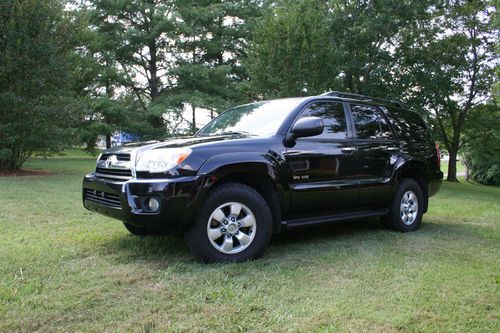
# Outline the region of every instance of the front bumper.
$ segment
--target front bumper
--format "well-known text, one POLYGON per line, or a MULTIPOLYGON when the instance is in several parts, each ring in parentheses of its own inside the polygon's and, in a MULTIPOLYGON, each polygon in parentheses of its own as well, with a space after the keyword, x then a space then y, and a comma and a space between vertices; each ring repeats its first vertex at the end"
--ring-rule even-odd
POLYGON ((203 187, 203 177, 191 176, 168 179, 134 179, 123 181, 101 178, 92 173, 85 176, 83 183, 83 205, 90 210, 125 222, 132 225, 152 230, 166 230, 174 232, 181 232, 187 228, 195 217, 203 187), (160 207, 157 212, 148 212, 144 205, 144 198, 153 197, 159 199, 160 207))

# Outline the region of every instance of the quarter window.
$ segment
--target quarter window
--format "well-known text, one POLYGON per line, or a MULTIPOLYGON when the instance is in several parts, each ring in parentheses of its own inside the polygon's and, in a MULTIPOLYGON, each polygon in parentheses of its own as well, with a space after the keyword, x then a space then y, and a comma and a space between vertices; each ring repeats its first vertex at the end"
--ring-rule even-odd
POLYGON ((343 105, 342 103, 330 102, 318 102, 310 104, 302 113, 300 117, 317 117, 322 118, 324 125, 323 133, 314 138, 327 139, 347 139, 347 129, 345 115, 343 105))
POLYGON ((362 139, 369 139, 388 140, 393 139, 392 131, 387 123, 386 119, 382 116, 377 108, 371 106, 357 105, 351 105, 351 108, 356 130, 357 138, 362 139))

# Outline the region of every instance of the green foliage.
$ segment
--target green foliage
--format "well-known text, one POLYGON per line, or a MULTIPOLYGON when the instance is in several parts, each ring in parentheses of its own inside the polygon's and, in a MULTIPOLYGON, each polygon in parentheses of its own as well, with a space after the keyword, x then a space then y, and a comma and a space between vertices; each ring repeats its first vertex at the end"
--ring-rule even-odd
POLYGON ((496 104, 487 104, 476 107, 472 110, 468 120, 468 126, 464 132, 465 145, 463 155, 470 170, 470 177, 479 183, 488 185, 493 184, 500 185, 500 107, 496 104))
POLYGON ((406 98, 410 104, 419 106, 431 114, 438 137, 450 155, 448 180, 456 182, 456 156, 464 145, 463 129, 467 126, 468 116, 474 106, 485 100, 492 88, 493 78, 492 65, 499 63, 493 48, 496 36, 491 17, 494 10, 488 1, 473 1, 457 0, 447 2, 433 12, 432 19, 425 22, 417 38, 408 35, 404 36, 403 46, 399 55, 401 84, 406 98))
POLYGON ((104 134, 108 137, 117 130, 131 131, 136 134, 142 134, 144 138, 164 136, 168 134, 169 129, 165 124, 163 114, 150 107, 150 103, 155 101, 168 85, 166 75, 171 55, 169 51, 171 34, 173 26, 172 5, 174 1, 141 1, 135 0, 117 1, 93 0, 86 3, 86 7, 77 9, 86 16, 89 28, 85 39, 83 52, 93 65, 96 74, 93 81, 88 86, 88 113, 84 123, 83 136, 93 140, 99 134, 104 134))
POLYGON ((73 91, 72 74, 74 40, 76 27, 68 15, 63 12, 64 2, 57 0, 3 0, 0 5, 0 169, 19 169, 29 156, 35 152, 44 153, 60 150, 70 142, 74 131, 72 127, 76 120, 81 106, 76 99, 73 91))
POLYGON ((287 0, 270 9, 259 23, 249 51, 247 62, 255 95, 266 97, 276 97, 312 95, 322 92, 335 85, 339 70, 339 61, 338 50, 333 47, 329 33, 327 7, 324 1, 316 0, 311 1, 307 0, 293 1, 287 0))
POLYGON ((417 27, 430 18, 429 8, 437 3, 437 1, 421 0, 396 0, 356 1, 330 0, 328 20, 329 32, 329 38, 333 41, 332 46, 336 49, 340 56, 338 60, 342 75, 343 83, 340 90, 376 96, 401 99, 401 91, 392 83, 399 77, 394 73, 398 58, 398 51, 405 47, 400 41, 403 35, 417 36, 419 32, 417 27))
POLYGON ((249 66, 255 91, 259 93, 265 91, 264 96, 284 96, 311 95, 330 90, 336 90, 390 97, 399 97, 392 84, 396 59, 395 54, 399 46, 399 37, 406 32, 415 30, 415 25, 427 16, 428 1, 395 1, 391 0, 377 1, 332 1, 306 0, 296 1, 282 0, 275 3, 258 26, 250 51, 249 66))
POLYGON ((244 83, 248 78, 245 68, 241 65, 241 61, 246 58, 245 49, 248 40, 252 34, 253 19, 260 14, 255 1, 243 0, 222 1, 218 0, 188 1, 176 1, 177 20, 175 25, 177 35, 175 39, 176 65, 169 71, 175 82, 170 90, 166 91, 163 95, 163 100, 169 105, 175 105, 179 108, 183 108, 188 103, 193 110, 191 122, 191 132, 196 131, 196 109, 210 110, 212 114, 223 110, 233 105, 248 101, 244 91, 244 83))
POLYGON ((470 111, 492 95, 498 97, 498 37, 499 21, 494 1, 480 0, 377 0, 356 1, 352 0, 223 0, 92 0, 88 1, 70 0, 71 8, 62 0, 21 1, 7 0, 0 3, 0 168, 18 168, 35 150, 43 153, 58 150, 71 138, 83 141, 91 151, 99 134, 109 137, 117 130, 132 132, 148 139, 195 132, 198 110, 209 111, 214 115, 223 109, 255 99, 318 94, 328 90, 337 90, 401 99, 427 116, 444 148, 450 153, 449 180, 456 180, 454 158, 469 140, 466 133, 470 111), (184 111, 190 108, 193 114, 187 119, 184 111))

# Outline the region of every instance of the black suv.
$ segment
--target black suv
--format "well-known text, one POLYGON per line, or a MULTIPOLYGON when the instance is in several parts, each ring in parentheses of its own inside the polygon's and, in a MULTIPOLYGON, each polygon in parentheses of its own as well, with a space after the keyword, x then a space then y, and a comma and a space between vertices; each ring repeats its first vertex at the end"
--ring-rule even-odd
POLYGON ((191 137, 124 145, 107 150, 98 157, 96 170, 85 177, 83 183, 83 204, 90 210, 122 220, 126 228, 134 235, 147 235, 165 232, 183 234, 190 249, 202 261, 243 261, 262 256, 273 234, 288 229, 363 218, 380 217, 385 226, 403 232, 417 230, 428 207, 428 198, 439 191, 443 175, 440 169, 439 152, 425 123, 418 114, 405 108, 400 102, 330 91, 320 96, 271 100, 243 105, 227 110, 191 137))

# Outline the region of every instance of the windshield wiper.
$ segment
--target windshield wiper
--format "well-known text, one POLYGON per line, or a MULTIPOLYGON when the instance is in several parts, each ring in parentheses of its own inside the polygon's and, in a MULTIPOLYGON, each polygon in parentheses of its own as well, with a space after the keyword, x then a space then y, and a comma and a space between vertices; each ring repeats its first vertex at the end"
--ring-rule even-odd
POLYGON ((254 136, 257 134, 253 134, 249 132, 243 131, 222 131, 224 132, 210 133, 204 133, 197 136, 202 137, 210 137, 214 136, 233 135, 245 135, 254 136))
POLYGON ((244 131, 225 131, 223 132, 215 134, 217 135, 252 135, 251 133, 244 131))

